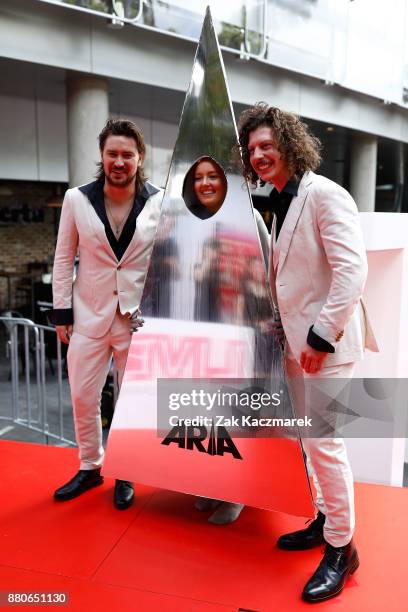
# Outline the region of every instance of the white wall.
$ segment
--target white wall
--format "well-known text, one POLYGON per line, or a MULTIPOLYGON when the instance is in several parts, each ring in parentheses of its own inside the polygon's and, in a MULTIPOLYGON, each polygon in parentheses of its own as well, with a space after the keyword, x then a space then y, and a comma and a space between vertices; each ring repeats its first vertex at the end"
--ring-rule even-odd
MULTIPOLYGON (((406 380, 408 376, 408 354, 406 348, 408 341, 408 214, 378 213, 359 213, 368 254, 369 272, 364 295, 364 300, 379 348, 379 353, 367 351, 365 359, 357 364, 355 377, 366 381, 388 379, 392 386, 396 379, 402 379, 400 391, 404 396, 397 405, 390 407, 391 421, 387 421, 387 402, 381 404, 382 419, 358 419, 362 438, 350 437, 346 439, 348 452, 356 481, 380 483, 401 486, 403 482, 404 461, 408 457, 406 440, 404 436, 408 425, 403 403, 406 399, 406 380), (379 437, 367 437, 367 431, 373 436, 377 430, 379 437)), ((351 429, 355 434, 357 430, 355 423, 351 429)), ((347 426, 344 433, 347 437, 347 426)))

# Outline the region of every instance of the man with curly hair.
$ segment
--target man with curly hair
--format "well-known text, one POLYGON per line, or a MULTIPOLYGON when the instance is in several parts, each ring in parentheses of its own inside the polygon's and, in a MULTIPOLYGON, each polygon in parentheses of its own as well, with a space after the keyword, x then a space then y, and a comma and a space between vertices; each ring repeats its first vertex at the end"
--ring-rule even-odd
MULTIPOLYGON (((239 135, 245 176, 253 185, 270 183, 273 187, 269 200, 274 214, 271 239, 270 282, 275 306, 279 314, 285 339, 285 369, 295 411, 301 416, 313 414, 320 425, 330 418, 324 391, 329 387, 329 394, 345 393, 356 362, 363 357, 364 347, 378 350, 361 301, 367 273, 367 260, 356 205, 349 193, 334 182, 313 172, 320 164, 320 142, 297 116, 263 103, 259 103, 240 114, 239 135)), ((327 434, 327 430, 320 435, 314 427, 312 437, 303 437, 303 445, 316 489, 317 516, 305 529, 281 536, 278 541, 278 547, 285 550, 304 550, 326 543, 325 553, 319 566, 304 588, 302 596, 305 601, 317 602, 336 596, 359 564, 357 551, 352 539, 355 524, 354 513, 353 478, 343 439, 327 434)))

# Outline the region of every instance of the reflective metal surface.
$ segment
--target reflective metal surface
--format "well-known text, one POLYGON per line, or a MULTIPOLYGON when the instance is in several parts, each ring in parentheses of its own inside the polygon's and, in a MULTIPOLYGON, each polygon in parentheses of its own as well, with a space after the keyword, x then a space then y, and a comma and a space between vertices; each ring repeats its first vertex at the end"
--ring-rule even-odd
MULTIPOLYGON (((248 388, 248 380, 269 393, 283 393, 282 351, 278 341, 268 331, 274 315, 265 264, 267 253, 263 253, 257 227, 266 232, 261 220, 255 217, 248 188, 242 177, 240 161, 236 156, 237 133, 221 55, 208 8, 194 63, 192 76, 184 105, 162 205, 162 210, 140 307, 145 324, 133 338, 109 442, 106 465, 107 473, 114 474, 116 466, 126 466, 114 475, 197 494, 305 515, 313 512, 309 485, 296 428, 276 434, 276 439, 258 433, 263 453, 258 454, 254 431, 236 441, 238 459, 214 457, 225 452, 225 441, 229 434, 215 425, 219 413, 234 414, 218 406, 206 410, 209 420, 183 434, 169 432, 175 422, 168 419, 167 437, 157 396, 157 379, 180 379, 180 390, 184 379, 195 379, 192 386, 197 389, 207 381, 215 381, 215 391, 228 382, 228 390, 248 388), (257 483, 256 472, 260 462, 275 466, 269 487, 257 483), (151 459, 149 466, 137 453, 141 447, 151 459), (190 434, 197 439, 183 447, 183 442, 190 434), (184 454, 182 449, 191 447, 201 452, 184 454), (158 481, 162 460, 163 482, 158 481), (176 471, 169 480, 171 464, 176 471), (148 470, 155 472, 149 480, 148 470), (228 481, 235 473, 233 485, 228 481), (132 456, 125 457, 124 450, 132 456)), ((293 416, 291 405, 283 401, 274 413, 293 416)))
MULTIPOLYGON (((267 327, 273 317, 271 297, 260 243, 248 188, 242 177, 240 165, 234 150, 237 142, 237 132, 221 56, 209 13, 208 11, 195 59, 192 76, 181 117, 178 136, 169 173, 159 226, 147 276, 141 308, 144 317, 168 318, 172 320, 217 323, 219 327, 228 325, 231 341, 247 341, 246 361, 231 375, 244 378, 268 376, 273 363, 279 368, 281 350, 273 336, 267 333, 267 327), (207 216, 197 213, 198 206, 191 206, 194 178, 193 173, 195 161, 207 155, 226 177, 226 191, 222 205, 216 213, 207 216)), ((158 375, 168 376, 163 368, 158 375)), ((220 336, 217 328, 213 333, 220 336)))

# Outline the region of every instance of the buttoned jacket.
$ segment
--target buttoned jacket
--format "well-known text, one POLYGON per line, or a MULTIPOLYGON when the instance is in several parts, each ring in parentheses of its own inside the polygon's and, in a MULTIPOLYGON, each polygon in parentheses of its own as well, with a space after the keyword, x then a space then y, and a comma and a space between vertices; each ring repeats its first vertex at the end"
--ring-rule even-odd
MULTIPOLYGON (((88 198, 79 188, 70 189, 66 192, 62 209, 53 269, 53 297, 54 315, 72 308, 74 331, 89 337, 97 338, 106 334, 111 326, 118 306, 122 314, 133 313, 139 306, 160 213, 163 192, 152 186, 150 194, 137 218, 135 232, 123 256, 118 260, 107 238, 104 225, 88 198), (73 265, 77 250, 79 254, 79 264, 75 280, 73 283, 73 265)), ((54 317, 54 322, 58 324, 58 316, 54 317)))
POLYGON ((273 299, 279 311, 287 341, 298 362, 311 325, 316 334, 334 346, 336 352, 327 354, 325 366, 352 362, 362 359, 365 347, 378 352, 376 341, 364 306, 361 300, 367 274, 367 259, 356 204, 348 192, 333 181, 312 172, 306 172, 300 181, 297 196, 293 197, 277 240, 274 221, 272 231, 269 273, 273 299))

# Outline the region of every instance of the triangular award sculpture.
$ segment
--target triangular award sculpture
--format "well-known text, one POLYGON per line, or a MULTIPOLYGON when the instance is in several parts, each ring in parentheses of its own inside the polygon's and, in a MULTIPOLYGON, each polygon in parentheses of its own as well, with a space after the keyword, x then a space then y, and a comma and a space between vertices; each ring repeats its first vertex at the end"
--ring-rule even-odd
POLYGON ((267 244, 261 244, 249 191, 236 158, 237 133, 221 55, 210 14, 207 9, 167 181, 160 219, 140 307, 146 324, 133 337, 121 390, 112 424, 104 467, 105 474, 162 488, 306 516, 313 516, 311 493, 300 442, 295 430, 260 426, 258 417, 266 411, 269 417, 293 416, 290 403, 284 401, 280 346, 267 329, 273 313, 265 266, 267 244), (259 405, 260 389, 276 399, 263 413, 259 405))

